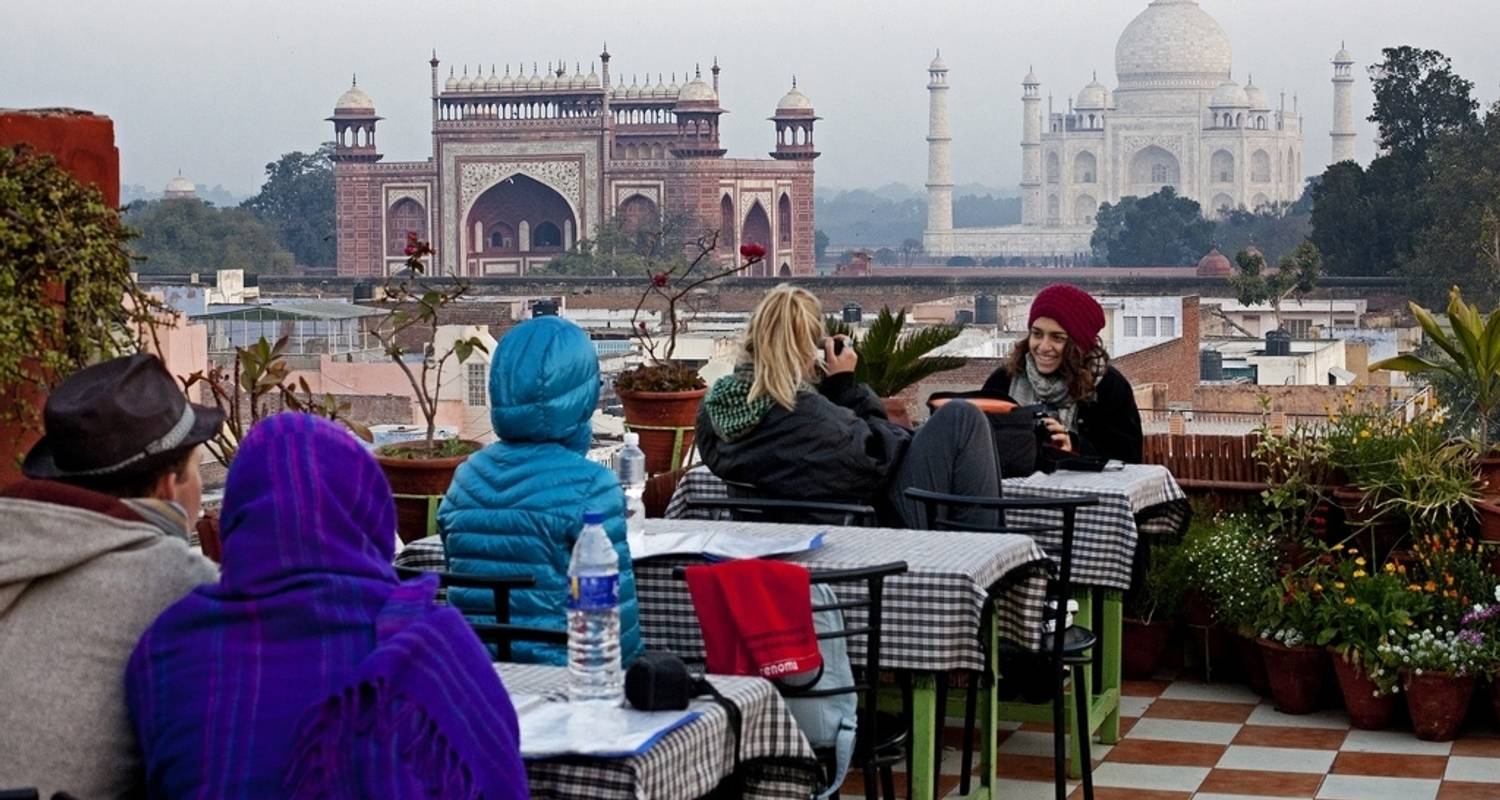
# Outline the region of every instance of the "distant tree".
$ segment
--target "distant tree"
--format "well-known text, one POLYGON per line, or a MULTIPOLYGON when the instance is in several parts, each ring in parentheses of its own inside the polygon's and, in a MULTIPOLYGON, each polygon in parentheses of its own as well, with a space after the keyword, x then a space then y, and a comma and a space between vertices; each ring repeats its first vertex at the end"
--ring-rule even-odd
POLYGON ((999 197, 987 195, 961 195, 953 201, 953 223, 955 227, 992 227, 1019 223, 1021 219, 1021 201, 1019 197, 999 197))
POLYGON ((251 274, 291 274, 294 270, 294 257, 280 245, 270 229, 248 210, 241 208, 220 209, 196 200, 163 200, 159 201, 137 201, 127 208, 123 218, 126 224, 140 232, 140 236, 129 244, 132 254, 142 259, 137 269, 143 274, 181 274, 229 269, 242 269, 251 274))
MULTIPOLYGON (((555 257, 542 266, 531 270, 532 274, 570 276, 636 276, 667 271, 688 261, 688 246, 702 235, 711 235, 712 231, 704 232, 688 215, 672 214, 652 225, 633 227, 620 217, 613 217, 601 224, 591 239, 580 240, 574 249, 555 257)), ((720 242, 717 247, 728 257, 729 252, 727 242, 720 242)))
POLYGON ((915 255, 923 252, 923 246, 921 240, 916 238, 907 238, 902 241, 900 250, 901 254, 901 263, 905 266, 910 266, 915 255))
POLYGON ((1215 224, 1214 238, 1220 251, 1234 253, 1254 245, 1264 253, 1268 261, 1274 262, 1291 253, 1311 232, 1310 213, 1294 213, 1295 205, 1288 203, 1274 203, 1253 211, 1241 208, 1225 212, 1215 224))
POLYGON ((283 246, 293 254, 299 265, 322 267, 334 266, 336 256, 335 221, 335 192, 332 160, 334 142, 325 142, 313 153, 291 152, 266 165, 266 180, 258 194, 241 205, 254 212, 274 233, 283 246))
POLYGON ((1323 254, 1329 274, 1356 276, 1378 274, 1393 263, 1393 257, 1384 258, 1377 250, 1376 222, 1365 199, 1365 170, 1355 162, 1347 161, 1329 166, 1313 190, 1314 203, 1311 216, 1312 240, 1323 254))
POLYGON ((1002 267, 1007 265, 1008 259, 1002 256, 983 258, 980 265, 987 267, 1002 267))
POLYGON ((1238 272, 1230 278, 1238 301, 1244 305, 1271 304, 1277 330, 1283 330, 1281 305, 1290 296, 1300 297, 1313 290, 1320 276, 1322 260, 1317 247, 1310 241, 1304 240, 1293 253, 1282 258, 1276 273, 1266 273, 1266 261, 1261 254, 1251 251, 1239 251, 1236 257, 1238 272))
POLYGON ((1177 196, 1173 188, 1167 185, 1156 193, 1143 198, 1126 196, 1117 204, 1103 203, 1096 214, 1097 225, 1091 241, 1095 263, 1107 266, 1184 266, 1194 264, 1212 247, 1215 225, 1202 217, 1199 204, 1191 199, 1177 196))
POLYGON ((1409 257, 1403 261, 1402 272, 1411 284, 1410 292, 1419 302, 1430 305, 1442 304, 1451 286, 1460 286, 1463 294, 1487 306, 1500 296, 1500 104, 1491 107, 1482 125, 1473 129, 1442 134, 1432 144, 1429 151, 1430 176, 1418 201, 1430 223, 1418 234, 1409 257))
POLYGON ((887 198, 868 190, 858 189, 830 194, 818 194, 815 200, 815 211, 818 225, 832 240, 855 243, 870 247, 898 247, 902 239, 921 236, 925 226, 926 214, 925 202, 915 197, 887 198))
POLYGON ((873 255, 873 260, 876 264, 884 266, 891 266, 896 265, 900 262, 897 253, 889 248, 882 247, 876 250, 873 255))
POLYGON ((1468 131, 1478 125, 1478 103, 1472 98, 1473 83, 1452 72, 1450 59, 1439 51, 1400 46, 1382 49, 1383 61, 1368 68, 1376 101, 1369 120, 1378 125, 1378 143, 1387 154, 1417 158, 1424 156, 1429 145, 1441 134, 1468 131))
POLYGON ((959 255, 950 257, 945 262, 946 266, 967 267, 972 267, 977 265, 976 259, 972 257, 959 255))
POLYGON ((828 235, 820 228, 815 231, 815 259, 821 263, 826 253, 830 241, 828 235))

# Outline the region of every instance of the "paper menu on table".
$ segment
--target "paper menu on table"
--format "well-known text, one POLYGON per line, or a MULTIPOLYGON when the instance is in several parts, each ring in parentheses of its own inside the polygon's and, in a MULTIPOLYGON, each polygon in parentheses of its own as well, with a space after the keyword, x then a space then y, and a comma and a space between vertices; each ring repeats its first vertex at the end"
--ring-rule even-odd
POLYGON ((698 717, 700 712, 692 710, 657 712, 642 712, 626 706, 595 703, 572 703, 538 695, 511 696, 519 719, 521 755, 525 759, 539 759, 569 755, 577 755, 601 758, 626 758, 643 753, 668 733, 698 717))
POLYGON ((817 549, 823 545, 824 532, 813 534, 757 531, 750 528, 718 527, 712 530, 647 533, 628 537, 632 560, 672 555, 695 555, 717 560, 757 558, 797 553, 817 549))

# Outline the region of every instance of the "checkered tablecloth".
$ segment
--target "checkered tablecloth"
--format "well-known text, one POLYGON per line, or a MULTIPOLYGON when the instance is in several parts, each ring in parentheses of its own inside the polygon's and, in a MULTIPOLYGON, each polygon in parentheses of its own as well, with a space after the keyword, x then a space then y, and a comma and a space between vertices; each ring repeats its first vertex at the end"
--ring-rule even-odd
MULTIPOLYGON (((680 532, 722 526, 780 533, 824 534, 822 548, 786 557, 811 569, 848 569, 905 561, 909 572, 885 580, 882 667, 926 671, 981 670, 984 662, 979 632, 986 602, 993 590, 1000 635, 1030 647, 1039 647, 1046 588, 1044 573, 1028 568, 1047 557, 1029 536, 723 521, 647 519, 646 532, 680 532)), ((634 567, 643 635, 647 647, 702 660, 702 636, 685 582, 673 574, 677 566, 703 562, 692 557, 666 557, 636 561, 634 567)), ((432 570, 444 569, 441 546, 436 536, 410 543, 396 559, 397 565, 432 570)), ((840 584, 834 588, 850 602, 865 598, 864 585, 840 584)), ((856 638, 851 645, 851 659, 863 663, 863 638, 856 638)), ((863 610, 850 610, 845 624, 863 625, 863 610)))
MULTIPOLYGON (((1053 497, 1087 495, 1099 498, 1099 504, 1079 510, 1075 526, 1074 568, 1073 581, 1086 585, 1123 589, 1130 588, 1133 562, 1139 535, 1181 533, 1188 519, 1189 507, 1185 495, 1167 468, 1157 465, 1127 465, 1121 470, 1098 472, 1057 472, 1003 480, 1002 497, 1053 497)), ((728 486, 702 464, 683 475, 664 514, 668 518, 709 518, 708 511, 689 509, 688 499, 719 499, 728 497, 728 486)), ((1013 525, 1057 525, 1056 512, 1014 512, 1007 512, 1006 523, 1013 525)), ((1037 535, 1038 542, 1052 553, 1061 547, 1061 532, 1044 532, 1037 535)))
MULTIPOLYGON (((807 798, 815 790, 814 754, 779 694, 769 682, 758 678, 714 676, 709 680, 741 713, 737 766, 735 741, 726 709, 705 697, 694 702, 701 716, 666 735, 643 754, 622 760, 577 757, 531 761, 526 763, 530 793, 533 798, 555 798, 689 800, 705 795, 733 773, 744 781, 743 798, 807 798)), ((560 694, 566 688, 566 668, 536 665, 502 664, 496 666, 510 694, 560 694)))
MULTIPOLYGON (((1087 495, 1098 498, 1098 504, 1080 509, 1074 526, 1073 581, 1086 585, 1120 589, 1130 589, 1133 563, 1139 538, 1142 534, 1177 532, 1186 524, 1189 509, 1185 495, 1168 470, 1161 465, 1126 465, 1123 469, 1099 472, 1057 472, 1003 480, 1002 495, 1009 497, 1053 497, 1087 495)), ((1056 525, 1056 513, 1010 511, 1005 518, 1008 525, 1056 525)), ((1051 531, 1036 534, 1040 544, 1051 553, 1061 548, 1061 532, 1051 531)))

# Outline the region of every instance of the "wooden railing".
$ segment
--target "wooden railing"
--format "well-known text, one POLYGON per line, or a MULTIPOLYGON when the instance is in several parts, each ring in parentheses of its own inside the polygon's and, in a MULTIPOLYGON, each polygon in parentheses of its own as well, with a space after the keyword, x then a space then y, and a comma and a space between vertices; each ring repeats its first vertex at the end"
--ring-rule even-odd
POLYGON ((1143 440, 1143 463, 1165 465, 1185 490, 1198 490, 1255 493, 1265 488, 1264 474, 1253 455, 1258 439, 1252 435, 1162 434, 1148 434, 1143 440))

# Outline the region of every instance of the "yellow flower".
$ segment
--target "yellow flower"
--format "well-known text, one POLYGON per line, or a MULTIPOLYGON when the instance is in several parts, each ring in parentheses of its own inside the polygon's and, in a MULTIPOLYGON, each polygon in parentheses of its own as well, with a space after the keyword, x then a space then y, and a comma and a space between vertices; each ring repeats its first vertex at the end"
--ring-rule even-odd
POLYGON ((1346 553, 1350 555, 1357 555, 1359 551, 1356 547, 1351 546, 1347 548, 1346 553))
POLYGON ((1437 585, 1433 580, 1428 580, 1423 586, 1424 591, 1429 593, 1437 591, 1437 585))
POLYGON ((1346 605, 1354 605, 1356 602, 1355 598, 1351 596, 1345 598, 1344 603, 1346 605))
POLYGON ((1422 587, 1418 584, 1412 583, 1407 586, 1408 591, 1415 592, 1421 591, 1422 587))
POLYGON ((1387 573, 1396 573, 1396 565, 1388 561, 1384 566, 1384 571, 1387 573))
POLYGON ((1358 566, 1362 567, 1366 565, 1366 559, 1362 556, 1354 559, 1354 563, 1358 566))
POLYGON ((1357 578, 1367 577, 1367 573, 1361 569, 1360 570, 1356 570, 1352 573, 1352 577, 1357 578))
POLYGON ((1336 581, 1333 586, 1338 590, 1342 591, 1345 587, 1344 583, 1340 581, 1336 581))
POLYGON ((1323 587, 1320 583, 1314 582, 1311 587, 1313 592, 1319 592, 1323 591, 1323 587))
POLYGON ((1367 429, 1362 428, 1359 433, 1359 437, 1362 439, 1367 439, 1371 438, 1371 432, 1367 429))

